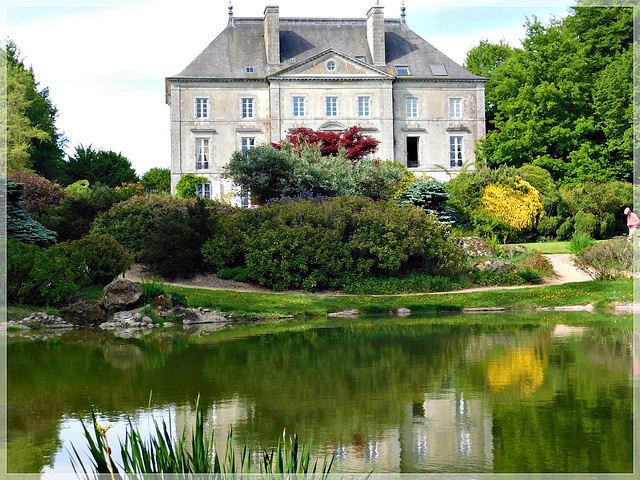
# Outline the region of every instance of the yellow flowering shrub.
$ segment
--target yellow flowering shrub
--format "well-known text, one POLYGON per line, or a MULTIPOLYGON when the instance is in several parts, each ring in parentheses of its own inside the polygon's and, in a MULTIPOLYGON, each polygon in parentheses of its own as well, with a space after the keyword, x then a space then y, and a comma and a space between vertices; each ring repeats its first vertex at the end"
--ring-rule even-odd
POLYGON ((520 231, 533 227, 544 214, 544 210, 541 201, 541 193, 525 180, 518 178, 513 186, 497 184, 490 184, 486 187, 481 201, 484 211, 489 215, 508 225, 515 231, 520 231))

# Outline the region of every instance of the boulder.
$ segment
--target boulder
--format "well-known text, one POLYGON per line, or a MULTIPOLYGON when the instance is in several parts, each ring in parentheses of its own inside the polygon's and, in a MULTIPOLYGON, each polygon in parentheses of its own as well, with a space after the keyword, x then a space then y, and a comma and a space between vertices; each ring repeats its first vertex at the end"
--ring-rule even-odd
POLYGON ((502 252, 509 255, 511 257, 512 257, 516 254, 527 254, 527 248, 521 245, 504 245, 501 249, 502 252))
POLYGON ((327 317, 336 318, 357 318, 359 315, 359 311, 356 309, 350 309, 348 310, 340 311, 327 314, 327 317))
POLYGON ((67 321, 73 324, 81 326, 87 326, 99 324, 105 321, 107 317, 106 312, 99 300, 91 299, 84 299, 61 308, 59 310, 60 315, 67 321))
POLYGON ((389 315, 395 316, 404 317, 412 315, 410 309, 403 307, 399 307, 401 308, 396 308, 389 311, 389 315))
POLYGON ((469 256, 473 257, 477 257, 492 256, 494 252, 484 240, 478 237, 463 237, 457 239, 457 246, 466 252, 469 256))
POLYGON ((103 288, 103 298, 102 302, 105 308, 119 311, 128 309, 134 307, 143 295, 143 290, 141 286, 124 278, 118 278, 103 288))
POLYGON ((493 259, 480 259, 475 261, 472 267, 473 270, 478 271, 490 270, 499 272, 500 273, 508 273, 508 269, 506 263, 499 260, 493 259))

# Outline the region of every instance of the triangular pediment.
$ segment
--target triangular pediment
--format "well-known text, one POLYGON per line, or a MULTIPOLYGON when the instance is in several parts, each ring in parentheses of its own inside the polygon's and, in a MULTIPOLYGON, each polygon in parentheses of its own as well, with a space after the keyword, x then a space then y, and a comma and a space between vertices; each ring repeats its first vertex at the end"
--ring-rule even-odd
POLYGON ((395 77, 390 73, 382 71, 354 58, 331 49, 289 66, 269 76, 271 78, 275 77, 285 79, 306 78, 329 79, 335 79, 337 80, 367 78, 391 79, 395 77))

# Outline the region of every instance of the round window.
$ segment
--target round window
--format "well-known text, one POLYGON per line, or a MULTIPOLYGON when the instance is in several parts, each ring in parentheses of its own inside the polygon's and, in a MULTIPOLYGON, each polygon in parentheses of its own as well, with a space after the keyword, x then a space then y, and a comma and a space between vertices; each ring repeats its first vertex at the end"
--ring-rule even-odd
POLYGON ((328 71, 334 71, 337 69, 337 65, 336 62, 331 60, 332 61, 327 62, 326 66, 328 71))

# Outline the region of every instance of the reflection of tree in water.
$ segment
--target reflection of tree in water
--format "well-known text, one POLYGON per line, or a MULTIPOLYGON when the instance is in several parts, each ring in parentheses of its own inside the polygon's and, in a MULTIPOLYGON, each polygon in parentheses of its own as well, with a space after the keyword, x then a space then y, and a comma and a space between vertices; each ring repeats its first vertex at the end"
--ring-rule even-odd
POLYGON ((519 347, 509 351, 504 355, 497 359, 490 362, 487 370, 487 377, 492 391, 497 392, 504 392, 518 387, 523 397, 527 397, 537 390, 542 384, 544 379, 546 364, 543 351, 532 347, 519 347))

